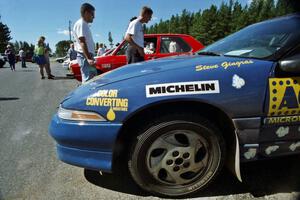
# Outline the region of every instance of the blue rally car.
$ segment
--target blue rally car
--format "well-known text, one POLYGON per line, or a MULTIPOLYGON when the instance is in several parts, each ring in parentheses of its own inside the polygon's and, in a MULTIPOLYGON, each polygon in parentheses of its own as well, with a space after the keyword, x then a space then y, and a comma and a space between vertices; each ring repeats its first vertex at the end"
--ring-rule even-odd
POLYGON ((279 156, 300 153, 300 14, 298 13, 254 24, 209 46, 195 55, 174 57, 134 64, 100 75, 69 94, 61 103, 58 111, 51 121, 49 132, 56 142, 58 158, 64 162, 84 168, 106 172, 118 171, 124 163, 135 182, 143 189, 158 195, 171 196, 175 197, 190 194, 208 185, 227 162, 239 180, 241 180, 240 163, 279 156))

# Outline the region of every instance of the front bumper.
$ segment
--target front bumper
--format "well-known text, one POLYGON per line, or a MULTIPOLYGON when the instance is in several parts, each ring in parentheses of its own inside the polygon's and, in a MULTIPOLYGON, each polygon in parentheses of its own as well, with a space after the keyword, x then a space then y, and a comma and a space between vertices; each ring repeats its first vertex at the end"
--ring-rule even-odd
POLYGON ((57 153, 60 160, 69 164, 89 169, 95 170, 99 170, 107 172, 111 172, 112 168, 113 149, 116 141, 117 136, 123 124, 115 124, 107 122, 82 122, 70 121, 61 119, 55 114, 51 122, 49 127, 49 131, 50 135, 54 138, 57 143, 57 153))

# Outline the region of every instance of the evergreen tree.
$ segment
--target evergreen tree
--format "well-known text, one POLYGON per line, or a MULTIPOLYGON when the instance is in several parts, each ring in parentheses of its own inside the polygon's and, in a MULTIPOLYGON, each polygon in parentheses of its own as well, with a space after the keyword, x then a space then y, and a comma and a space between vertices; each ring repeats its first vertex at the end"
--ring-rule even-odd
POLYGON ((201 26, 201 22, 202 18, 201 20, 202 14, 201 16, 201 11, 199 11, 195 13, 192 21, 192 26, 190 32, 190 34, 198 40, 200 40, 201 37, 199 33, 200 33, 201 26))
POLYGON ((258 20, 261 21, 269 19, 275 17, 275 7, 274 0, 265 0, 263 3, 262 9, 260 13, 259 18, 258 20))
POLYGON ((4 52, 9 42, 12 38, 10 35, 11 32, 10 31, 7 25, 2 23, 1 21, 0 24, 0 52, 4 52))
POLYGON ((245 10, 243 10, 243 8, 241 4, 237 1, 236 1, 233 6, 231 22, 231 32, 235 32, 239 30, 243 27, 245 26, 244 15, 245 10))
POLYGON ((205 45, 211 44, 213 42, 219 39, 218 35, 217 24, 217 17, 218 15, 217 11, 217 7, 214 5, 213 5, 208 9, 204 10, 202 14, 202 18, 199 31, 199 41, 205 45))
POLYGON ((249 25, 255 23, 278 16, 285 15, 293 12, 300 11, 300 0, 253 0, 249 6, 247 5, 243 7, 237 0, 229 0, 229 3, 222 2, 219 8, 213 4, 209 9, 192 13, 186 10, 182 11, 181 15, 172 15, 170 19, 166 20, 161 20, 157 23, 145 29, 145 33, 177 33, 190 34, 205 45, 210 44, 249 25))
POLYGON ((15 41, 14 45, 16 53, 17 52, 20 50, 21 46, 20 46, 18 41, 15 41))
POLYGON ((218 19, 216 23, 217 27, 216 28, 217 33, 216 33, 218 38, 222 38, 225 36, 230 34, 231 32, 231 25, 232 27, 231 20, 231 15, 232 5, 229 6, 223 2, 220 7, 217 13, 217 19, 218 19))

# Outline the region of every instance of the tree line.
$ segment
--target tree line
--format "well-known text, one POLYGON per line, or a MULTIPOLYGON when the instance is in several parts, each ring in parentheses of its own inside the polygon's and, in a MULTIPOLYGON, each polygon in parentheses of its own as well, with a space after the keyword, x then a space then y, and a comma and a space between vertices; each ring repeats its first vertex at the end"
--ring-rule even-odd
POLYGON ((254 0, 248 5, 242 6, 240 2, 232 0, 227 3, 223 2, 220 6, 213 5, 209 8, 202 11, 194 12, 190 12, 184 9, 180 15, 172 15, 170 19, 165 20, 161 20, 157 23, 149 27, 144 27, 145 33, 149 34, 158 33, 174 33, 187 34, 191 35, 205 45, 208 45, 214 42, 251 24, 256 23, 261 21, 299 11, 299 0, 277 0, 277 3, 273 0, 254 0))

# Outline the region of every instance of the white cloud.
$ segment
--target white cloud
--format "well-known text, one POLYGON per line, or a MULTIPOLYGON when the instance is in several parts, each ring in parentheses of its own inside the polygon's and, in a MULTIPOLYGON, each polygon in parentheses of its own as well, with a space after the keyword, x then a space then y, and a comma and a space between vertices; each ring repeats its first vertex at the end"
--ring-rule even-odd
POLYGON ((250 5, 251 4, 253 0, 247 0, 247 4, 250 5))
POLYGON ((95 34, 96 37, 100 37, 100 34, 95 34))
MULTIPOLYGON (((58 35, 59 34, 62 34, 68 36, 69 34, 69 30, 57 30, 58 35)), ((72 35, 72 30, 71 33, 72 35)))

